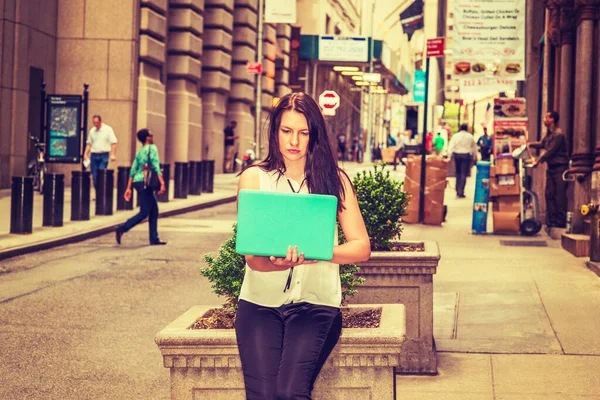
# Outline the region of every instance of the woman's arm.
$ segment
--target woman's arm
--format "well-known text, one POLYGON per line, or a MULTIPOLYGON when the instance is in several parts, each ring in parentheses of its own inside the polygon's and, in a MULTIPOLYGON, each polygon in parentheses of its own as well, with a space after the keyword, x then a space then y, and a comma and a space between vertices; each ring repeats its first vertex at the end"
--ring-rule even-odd
POLYGON ((369 237, 364 222, 353 187, 348 177, 344 173, 340 173, 341 179, 344 186, 345 194, 343 201, 344 208, 338 215, 338 219, 347 242, 334 248, 332 263, 341 264, 348 264, 368 260, 371 253, 369 237))

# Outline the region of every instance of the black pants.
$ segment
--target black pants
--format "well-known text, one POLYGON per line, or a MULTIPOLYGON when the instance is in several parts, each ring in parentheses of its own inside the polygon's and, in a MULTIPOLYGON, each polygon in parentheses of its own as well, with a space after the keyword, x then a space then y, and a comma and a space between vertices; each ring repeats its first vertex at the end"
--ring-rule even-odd
POLYGON ((295 303, 277 307, 265 307, 241 300, 237 311, 235 327, 237 340, 242 365, 247 400, 261 400, 310 399, 314 383, 321 369, 337 342, 341 333, 342 320, 339 308, 303 303, 295 303))
POLYGON ((393 162, 395 171, 397 169, 397 165, 398 159, 402 165, 406 165, 403 160, 404 154, 404 148, 402 147, 395 152, 394 156, 394 160, 393 162))
POLYGON ((454 154, 455 165, 456 179, 456 192, 458 196, 464 196, 464 190, 471 163, 472 158, 470 154, 454 154))
POLYGON ((158 207, 157 200, 153 191, 144 188, 144 182, 134 182, 133 187, 137 192, 140 199, 140 212, 128 220, 124 224, 119 227, 119 230, 124 233, 128 231, 141 222, 146 218, 148 218, 149 228, 149 238, 150 242, 155 242, 159 240, 157 229, 157 221, 159 212, 158 207))
POLYGON ((567 182, 562 179, 562 175, 567 168, 563 166, 553 167, 549 166, 546 173, 546 186, 545 190, 546 208, 546 220, 547 224, 553 226, 564 227, 566 223, 567 199, 567 182))

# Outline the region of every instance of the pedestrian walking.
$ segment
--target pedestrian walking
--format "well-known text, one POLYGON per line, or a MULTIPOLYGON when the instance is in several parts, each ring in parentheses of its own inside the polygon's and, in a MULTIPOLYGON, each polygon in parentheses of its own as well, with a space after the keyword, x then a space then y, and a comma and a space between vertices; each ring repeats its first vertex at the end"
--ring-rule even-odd
POLYGON ((566 224, 567 198, 567 189, 568 183, 562 179, 564 173, 568 168, 569 161, 567 143, 565 135, 557 125, 560 119, 559 112, 553 111, 546 113, 544 123, 548 131, 541 142, 533 142, 529 143, 529 147, 544 150, 543 154, 531 164, 534 167, 544 162, 547 164, 545 193, 546 203, 546 222, 548 227, 552 227, 565 228, 566 224))
POLYGON ((225 158, 224 173, 230 173, 234 172, 234 162, 235 144, 235 140, 239 138, 239 136, 236 136, 234 130, 237 126, 237 121, 230 121, 229 125, 224 129, 225 149, 225 158))
POLYGON ((347 240, 345 244, 335 246, 332 259, 328 261, 305 260, 301 249, 289 247, 285 258, 246 256, 246 270, 240 295, 235 327, 245 386, 247 400, 270 399, 309 399, 317 376, 341 335, 341 287, 338 264, 353 263, 368 259, 370 255, 369 239, 350 179, 337 165, 336 151, 332 148, 324 119, 316 102, 305 93, 291 93, 281 98, 271 115, 269 130, 269 153, 264 161, 243 171, 240 177, 239 188, 276 192, 327 194, 338 197, 338 220, 347 240))
POLYGON ((450 160, 454 154, 456 178, 456 191, 458 199, 466 197, 464 193, 466 182, 470 167, 475 163, 477 158, 476 151, 476 145, 472 134, 468 132, 468 127, 465 123, 460 126, 460 131, 453 135, 449 142, 448 151, 448 157, 450 160))
POLYGON ((111 161, 116 161, 117 139, 113 129, 102 121, 101 115, 94 115, 92 121, 94 126, 90 129, 87 140, 84 155, 84 160, 89 160, 94 188, 96 187, 98 169, 107 169, 109 161, 109 154, 111 161))
POLYGON ((436 156, 440 156, 443 150, 445 145, 445 141, 440 132, 438 132, 436 137, 433 141, 433 146, 436 156))
POLYGON ((130 201, 132 194, 132 187, 137 191, 140 201, 140 209, 139 213, 126 221, 123 225, 119 225, 116 229, 116 240, 118 244, 121 244, 122 235, 147 218, 149 227, 149 245, 164 245, 167 243, 159 239, 157 227, 158 213, 159 213, 157 199, 153 189, 148 186, 148 171, 151 167, 157 175, 160 183, 159 195, 165 193, 165 185, 160 168, 160 161, 157 147, 153 143, 153 136, 148 129, 142 129, 136 133, 138 140, 142 143, 142 147, 138 151, 132 165, 126 191, 124 197, 126 201, 130 201))
POLYGON ((479 138, 477 142, 477 146, 481 155, 481 160, 489 162, 492 152, 492 139, 488 132, 486 127, 483 127, 484 134, 479 138))
POLYGON ((397 134, 396 147, 396 151, 394 155, 394 160, 393 162, 394 168, 392 169, 397 170, 397 163, 399 160, 402 165, 406 166, 405 162, 403 161, 404 155, 405 145, 406 139, 404 135, 405 134, 399 133, 397 134))
POLYGON ((339 157, 339 159, 343 161, 346 161, 346 134, 342 132, 337 135, 339 157))

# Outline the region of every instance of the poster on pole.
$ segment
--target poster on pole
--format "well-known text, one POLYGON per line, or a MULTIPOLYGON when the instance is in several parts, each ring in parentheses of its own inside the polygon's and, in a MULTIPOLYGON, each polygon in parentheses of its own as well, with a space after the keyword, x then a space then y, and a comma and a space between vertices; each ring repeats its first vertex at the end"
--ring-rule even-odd
POLYGON ((79 163, 81 150, 81 127, 82 117, 81 109, 82 97, 78 95, 49 95, 47 99, 47 110, 46 114, 47 120, 47 129, 46 162, 51 163, 79 163))
POLYGON ((456 79, 485 78, 499 78, 517 81, 525 80, 525 22, 526 0, 455 0, 454 7, 453 66, 453 73, 456 79))
POLYGON ((296 24, 296 0, 265 0, 265 10, 264 21, 268 23, 285 23, 296 24))
POLYGON ((528 122, 525 98, 496 98, 494 101, 493 111, 494 121, 494 155, 500 154, 511 153, 522 145, 527 137, 528 122))

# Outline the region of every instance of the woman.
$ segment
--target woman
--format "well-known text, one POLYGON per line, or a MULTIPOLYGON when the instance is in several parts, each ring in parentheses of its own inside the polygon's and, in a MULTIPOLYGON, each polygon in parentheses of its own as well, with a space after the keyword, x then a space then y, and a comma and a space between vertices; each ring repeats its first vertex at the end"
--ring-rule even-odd
POLYGON ((145 179, 147 168, 152 167, 157 174, 160 184, 159 195, 165 193, 165 185, 160 168, 159 156, 157 147, 153 143, 153 136, 148 129, 141 129, 137 134, 138 140, 143 144, 137 153, 131 168, 130 174, 126 191, 124 197, 126 201, 130 201, 132 194, 132 185, 138 193, 140 201, 140 212, 116 228, 116 242, 121 245, 121 238, 124 233, 128 231, 148 217, 149 229, 149 239, 150 245, 165 245, 166 242, 159 240, 157 229, 158 209, 157 200, 153 190, 145 187, 145 179), (147 165, 150 158, 151 166, 147 165))
POLYGON ((347 264, 367 260, 370 255, 369 239, 350 179, 337 165, 336 155, 331 146, 324 119, 316 102, 305 93, 292 93, 281 98, 271 115, 269 130, 269 153, 264 161, 243 171, 240 177, 238 190, 245 189, 284 192, 309 193, 332 195, 338 197, 338 219, 348 243, 334 247, 333 257, 329 262, 305 260, 301 249, 288 247, 286 258, 246 256, 246 269, 236 319, 236 334, 245 382, 247 399, 310 399, 313 385, 324 363, 338 341, 341 331, 341 287, 338 264, 347 264))

